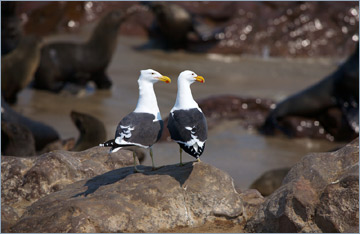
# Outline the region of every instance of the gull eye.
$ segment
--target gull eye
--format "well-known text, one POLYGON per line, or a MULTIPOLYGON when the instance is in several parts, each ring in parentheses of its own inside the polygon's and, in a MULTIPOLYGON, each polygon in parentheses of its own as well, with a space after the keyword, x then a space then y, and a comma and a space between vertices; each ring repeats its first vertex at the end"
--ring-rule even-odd
POLYGON ((194 76, 194 73, 191 74, 194 76))
POLYGON ((156 74, 152 72, 151 74, 153 75, 156 74))

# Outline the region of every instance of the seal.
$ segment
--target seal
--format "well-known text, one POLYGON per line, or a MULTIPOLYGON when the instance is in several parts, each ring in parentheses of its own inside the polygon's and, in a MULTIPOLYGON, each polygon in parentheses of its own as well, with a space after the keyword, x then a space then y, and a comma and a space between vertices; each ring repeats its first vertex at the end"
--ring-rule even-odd
POLYGON ((98 89, 107 89, 111 87, 112 83, 106 74, 105 71, 111 60, 114 51, 116 47, 118 30, 126 15, 117 10, 110 12, 102 18, 94 30, 89 40, 84 43, 57 42, 46 45, 42 48, 40 64, 35 76, 33 87, 37 89, 42 89, 56 92, 60 91, 67 82, 74 83, 80 85, 84 85, 89 81, 94 81, 98 89))
POLYGON ((2 1, 1 4, 1 54, 3 55, 7 54, 16 48, 18 45, 22 36, 22 31, 21 22, 20 18, 16 15, 16 10, 19 4, 20 3, 18 3, 14 1, 2 1))
POLYGON ((295 135, 290 129, 283 128, 279 122, 288 116, 292 116, 313 117, 319 120, 324 127, 326 131, 333 135, 336 140, 342 140, 353 139, 359 132, 359 47, 359 43, 355 51, 343 64, 339 66, 337 70, 319 82, 310 87, 291 96, 278 104, 275 109, 270 112, 260 130, 263 134, 270 135, 274 134, 275 129, 279 129, 289 136, 295 135), (339 109, 342 114, 342 118, 336 122, 339 126, 334 128, 334 121, 323 121, 326 119, 334 119, 334 117, 323 117, 330 114, 329 110, 334 108, 339 109))
POLYGON ((80 135, 72 151, 82 151, 87 149, 98 145, 106 140, 106 132, 104 124, 96 118, 92 116, 87 114, 74 111, 71 111, 71 117, 72 121, 80 132, 80 135))
POLYGON ((1 122, 7 122, 15 124, 20 124, 28 128, 31 132, 34 138, 35 142, 35 147, 36 151, 42 150, 46 145, 59 139, 59 135, 55 129, 43 123, 36 121, 30 119, 18 113, 11 108, 5 101, 1 96, 1 122))
POLYGON ((151 27, 149 31, 149 36, 158 40, 160 42, 152 41, 140 48, 146 48, 151 46, 156 47, 164 47, 164 49, 174 49, 187 48, 189 45, 189 39, 191 36, 195 36, 197 42, 207 42, 209 43, 208 47, 215 45, 211 42, 218 41, 215 38, 215 34, 219 32, 219 29, 215 30, 203 23, 202 23, 192 15, 184 8, 178 5, 167 2, 162 2, 155 1, 151 2, 142 2, 142 4, 148 7, 153 13, 156 19, 151 27))
POLYGON ((31 132, 28 128, 20 124, 13 123, 6 121, 1 121, 1 149, 2 155, 11 156, 31 156, 35 155, 35 141, 31 132))
POLYGON ((152 26, 154 30, 159 30, 161 34, 167 42, 172 47, 185 47, 187 40, 187 34, 193 30, 192 21, 191 15, 183 8, 175 4, 170 4, 166 2, 149 2, 148 6, 155 15, 156 19, 156 23, 152 26), (158 27, 158 29, 155 28, 158 27))
POLYGON ((4 55, 1 59, 1 88, 2 94, 5 100, 10 104, 16 103, 17 99, 17 93, 27 86, 31 81, 39 64, 40 58, 40 51, 42 43, 38 37, 32 36, 24 36, 21 40, 18 46, 13 51, 8 54, 4 55))

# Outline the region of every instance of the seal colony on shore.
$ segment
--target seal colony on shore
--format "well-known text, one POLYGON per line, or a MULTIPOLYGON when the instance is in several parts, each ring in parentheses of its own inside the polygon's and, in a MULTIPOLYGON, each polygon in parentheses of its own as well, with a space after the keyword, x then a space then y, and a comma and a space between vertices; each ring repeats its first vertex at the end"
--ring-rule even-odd
POLYGON ((1 88, 2 94, 5 100, 10 104, 15 104, 17 100, 17 93, 27 86, 31 81, 39 64, 40 58, 40 52, 42 44, 42 40, 35 36, 30 35, 22 37, 17 47, 9 53, 5 55, 1 58, 1 88))
POLYGON ((190 85, 196 81, 203 83, 205 82, 204 78, 191 71, 188 70, 181 72, 178 78, 178 88, 176 101, 174 107, 170 110, 169 119, 167 127, 169 131, 171 138, 180 145, 180 165, 182 165, 182 150, 183 150, 200 161, 200 157, 204 150, 207 137, 207 124, 206 119, 202 111, 194 100, 191 92, 190 85))
POLYGON ((94 30, 90 38, 87 42, 83 43, 57 42, 44 46, 41 52, 41 59, 39 67, 35 75, 34 84, 34 88, 48 90, 56 92, 60 91, 68 81, 69 82, 84 86, 89 81, 94 81, 98 89, 107 89, 111 87, 112 83, 106 74, 105 71, 111 60, 116 44, 118 29, 127 15, 121 11, 115 10, 110 12, 102 18, 94 30))
MULTIPOLYGON (((153 86, 156 82, 161 81, 168 83, 171 82, 170 78, 162 75, 158 72, 151 69, 142 70, 138 80, 139 88, 139 98, 135 110, 123 118, 118 125, 115 134, 115 139, 112 139, 99 146, 111 147, 110 152, 115 152, 126 146, 138 146, 144 148, 149 148, 152 161, 152 168, 155 169, 153 158, 152 145, 160 139, 163 128, 163 123, 157 103, 157 101, 153 86)), ((140 172, 136 166, 135 152, 133 150, 134 164, 134 168, 135 172, 140 172)))

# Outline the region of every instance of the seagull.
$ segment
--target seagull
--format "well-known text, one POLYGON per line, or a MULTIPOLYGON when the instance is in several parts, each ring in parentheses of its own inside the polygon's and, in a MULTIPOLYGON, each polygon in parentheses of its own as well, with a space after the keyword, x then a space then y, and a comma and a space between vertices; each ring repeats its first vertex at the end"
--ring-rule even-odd
POLYGON ((207 137, 207 124, 206 119, 202 111, 194 100, 191 92, 190 85, 196 81, 203 83, 205 82, 204 78, 192 71, 186 70, 181 72, 178 78, 178 88, 176 101, 174 106, 170 111, 168 123, 167 127, 170 133, 171 138, 180 145, 180 166, 182 166, 182 150, 194 157, 200 162, 200 157, 204 150, 207 137))
MULTIPOLYGON (((116 129, 115 138, 108 141, 99 146, 111 147, 110 153, 115 152, 126 146, 136 146, 144 148, 149 148, 150 154, 152 161, 152 168, 155 169, 153 157, 152 145, 160 139, 163 128, 163 123, 158 106, 156 97, 153 86, 156 82, 161 81, 168 83, 171 82, 170 78, 162 75, 158 72, 151 69, 141 70, 140 76, 138 80, 139 90, 139 98, 135 110, 127 115, 121 120, 116 129)), ((137 172, 142 172, 137 169, 136 164, 135 152, 133 152, 134 162, 134 171, 137 172)))

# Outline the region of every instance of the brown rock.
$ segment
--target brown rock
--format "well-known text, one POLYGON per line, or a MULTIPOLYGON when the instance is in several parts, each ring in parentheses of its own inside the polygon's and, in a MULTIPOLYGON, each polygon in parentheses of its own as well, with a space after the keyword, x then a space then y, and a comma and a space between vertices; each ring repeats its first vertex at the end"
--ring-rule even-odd
POLYGON ((1 232, 8 232, 10 231, 10 227, 16 223, 16 221, 19 217, 12 207, 11 207, 7 205, 1 205, 1 232))
POLYGON ((29 207, 21 218, 12 228, 11 232, 142 232, 154 232, 172 230, 183 227, 199 227, 205 223, 229 220, 236 224, 238 218, 242 213, 243 207, 240 196, 235 190, 232 178, 226 173, 214 167, 204 163, 194 163, 190 162, 181 167, 175 165, 165 166, 153 172, 150 167, 139 166, 140 169, 145 169, 145 173, 135 173, 129 168, 120 168, 95 177, 89 180, 82 180, 67 186, 63 189, 40 199, 29 207))
POLYGON ((1 156, 1 204, 12 207, 17 215, 20 216, 24 213, 25 208, 42 197, 56 191, 60 190, 67 185, 77 181, 87 179, 106 172, 113 169, 133 165, 132 151, 121 150, 115 153, 108 154, 108 149, 103 147, 95 147, 85 151, 80 152, 54 151, 40 156, 28 157, 21 157, 1 156))
POLYGON ((354 228, 359 226, 358 219, 359 221, 359 209, 358 204, 353 202, 359 198, 359 188, 358 167, 351 167, 355 171, 349 174, 337 181, 333 184, 329 184, 325 189, 320 199, 322 202, 318 207, 315 214, 315 223, 319 226, 322 231, 327 232, 348 232, 354 228))
POLYGON ((254 181, 250 187, 251 189, 255 189, 259 191, 263 196, 267 196, 274 192, 274 191, 280 187, 284 178, 287 174, 289 172, 290 168, 281 168, 279 169, 275 169, 267 171, 254 181))
POLYGON ((244 213, 243 215, 245 220, 249 220, 257 211, 260 206, 264 201, 265 200, 263 196, 255 189, 248 189, 250 190, 246 190, 240 194, 242 200, 244 205, 244 213))
POLYGON ((310 154, 306 156, 298 163, 293 167, 285 178, 282 186, 267 198, 258 211, 250 220, 245 227, 248 232, 345 232, 351 230, 358 232, 359 218, 359 202, 358 198, 359 194, 358 139, 335 152, 310 154))

